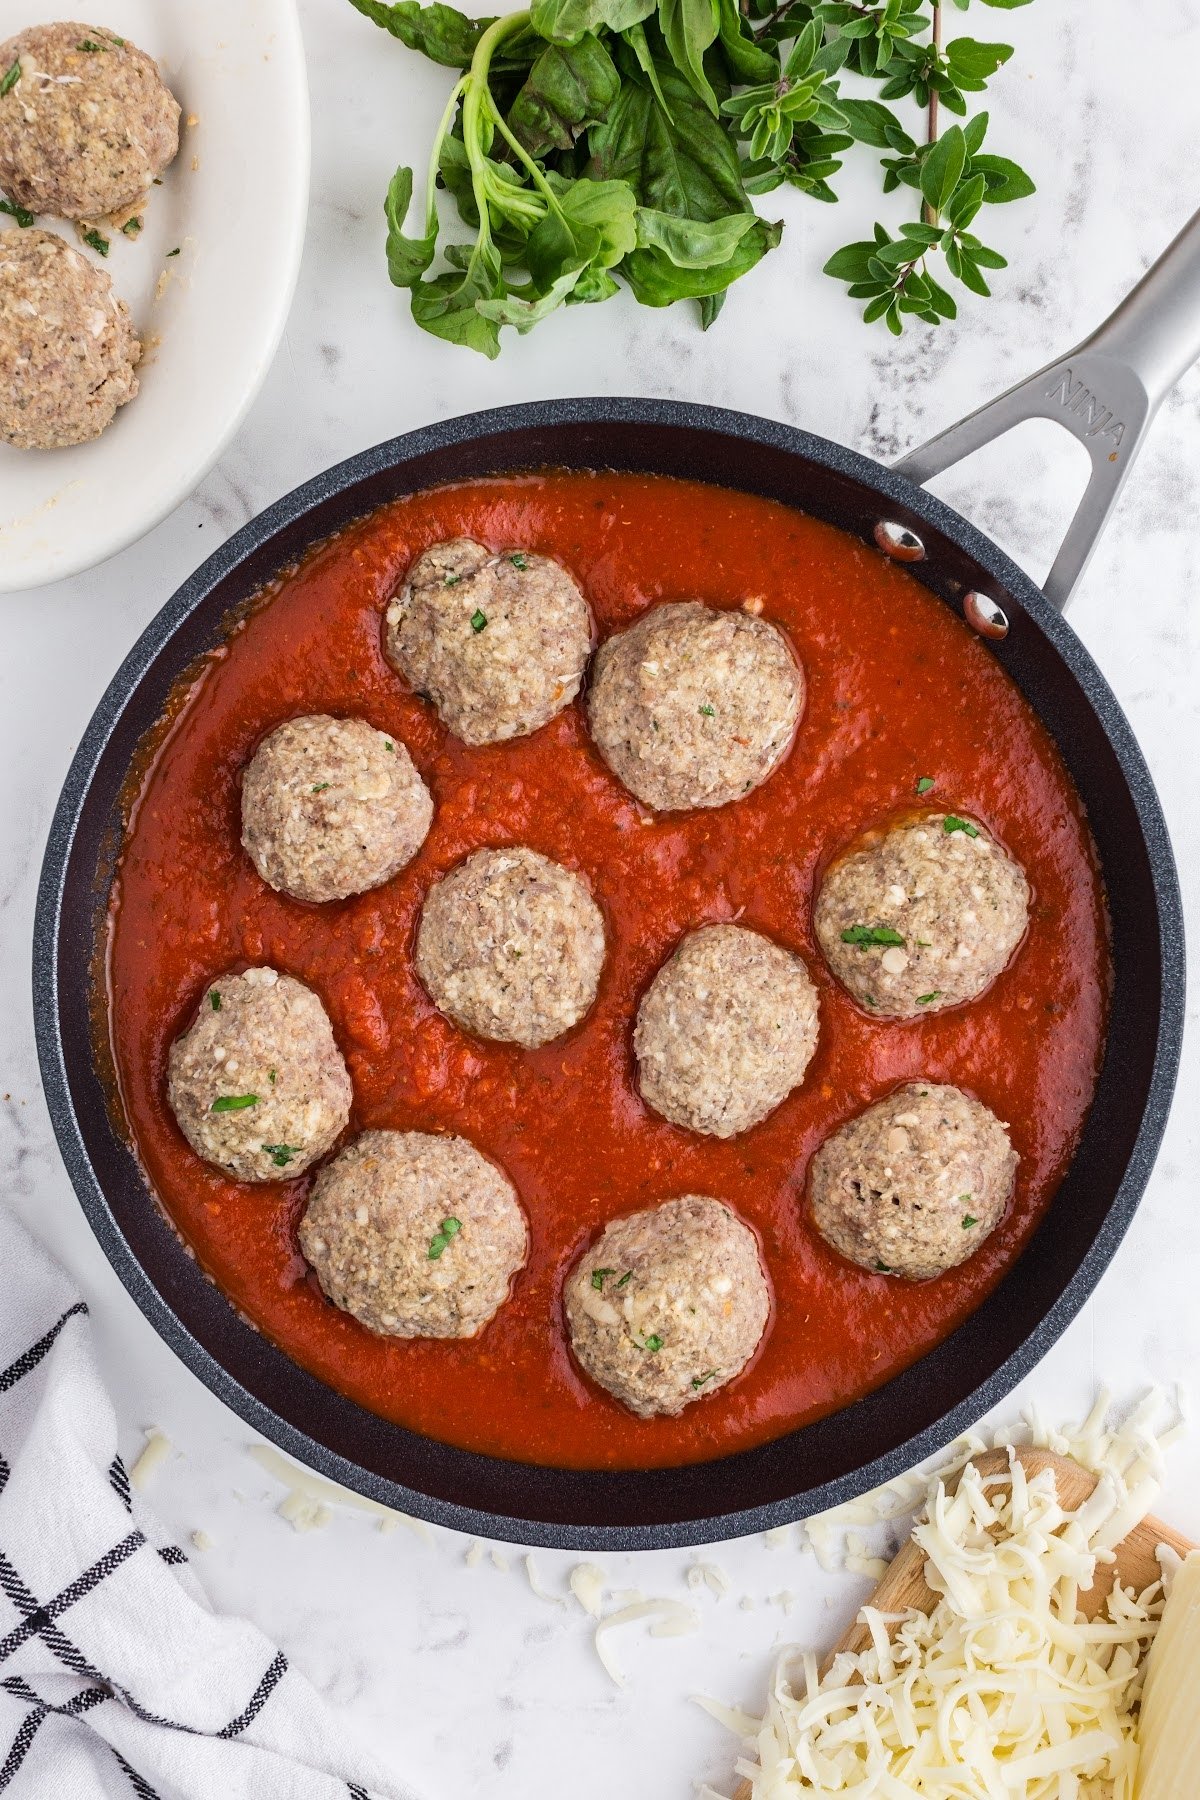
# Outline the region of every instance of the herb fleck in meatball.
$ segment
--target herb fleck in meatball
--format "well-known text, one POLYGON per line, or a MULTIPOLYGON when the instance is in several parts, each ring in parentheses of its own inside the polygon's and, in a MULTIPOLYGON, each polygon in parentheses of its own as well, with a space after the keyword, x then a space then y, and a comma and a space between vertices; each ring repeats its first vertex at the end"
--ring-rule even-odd
POLYGON ((168 1099, 182 1132, 199 1156, 243 1181, 290 1180, 329 1150, 348 1122, 352 1096, 351 1082, 321 999, 302 983, 267 966, 218 977, 205 992, 194 1024, 171 1046, 168 1065, 168 1099))
POLYGON ((641 1094, 648 1104, 669 1120, 694 1131, 725 1138, 746 1131, 773 1111, 802 1080, 818 1040, 818 1000, 802 958, 754 931, 734 924, 717 924, 692 932, 658 973, 640 1004, 634 1038, 641 1094))
POLYGON ((583 878, 529 848, 518 846, 476 851, 431 889, 422 912, 416 947, 416 970, 435 1005, 467 1030, 483 1037, 536 1047, 558 1037, 576 1024, 594 1001, 605 956, 603 918, 583 878))
POLYGON ((0 438, 20 449, 51 449, 67 447, 97 437, 111 422, 117 409, 138 393, 135 368, 142 351, 124 304, 115 296, 109 276, 58 236, 34 229, 0 231, 0 438))
POLYGON ((840 1128, 821 1146, 813 1160, 810 1185, 813 1220, 822 1237, 843 1256, 867 1269, 922 1282, 962 1263, 980 1247, 1002 1219, 1011 1198, 1018 1159, 1004 1126, 985 1105, 952 1086, 920 1082, 904 1086, 840 1128))
POLYGON ((481 745, 530 734, 561 712, 577 694, 593 643, 590 608, 571 575, 555 560, 527 551, 492 552, 468 538, 435 545, 417 559, 386 615, 385 651, 390 662, 418 692, 431 698, 448 729, 466 744, 481 745))
POLYGON ((477 1335, 507 1299, 512 1277, 526 1262, 529 1232, 514 1189, 504 1174, 462 1137, 379 1130, 363 1133, 318 1173, 299 1231, 300 1246, 330 1300, 378 1335, 459 1339, 477 1335))
POLYGON ((790 749, 806 694, 803 674, 782 632, 772 623, 739 610, 717 610, 695 602, 659 605, 599 647, 587 700, 590 728, 599 752, 622 783, 646 806, 662 811, 723 806, 764 782, 790 749))
POLYGON ((33 211, 75 220, 95 220, 138 204, 177 153, 180 107, 164 83, 155 62, 132 44, 103 28, 72 22, 30 27, 0 46, 0 147, 0 186, 15 202, 33 211))
POLYGON ((1031 890, 1022 870, 976 821, 951 814, 931 813, 877 832, 833 863, 822 883, 814 911, 815 933, 831 970, 858 1003, 882 1017, 911 1018, 977 998, 1006 966, 1026 931, 1031 890))
POLYGON ((304 901, 319 903, 361 893, 387 882, 414 857, 428 833, 433 813, 433 802, 403 743, 361 720, 317 715, 295 718, 276 728, 262 741, 246 769, 242 788, 242 843, 260 875, 271 886, 304 901))
POLYGON ((752 1357, 766 1329, 770 1308, 769 1291, 754 1234, 727 1205, 710 1197, 687 1195, 610 1223, 568 1276, 564 1298, 572 1349, 587 1374, 638 1416, 673 1415, 734 1379, 752 1357))

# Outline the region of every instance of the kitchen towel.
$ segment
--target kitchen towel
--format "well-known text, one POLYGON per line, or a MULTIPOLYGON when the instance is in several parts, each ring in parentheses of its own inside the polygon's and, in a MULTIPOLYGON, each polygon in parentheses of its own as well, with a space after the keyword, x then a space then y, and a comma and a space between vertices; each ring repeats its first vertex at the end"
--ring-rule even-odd
POLYGON ((0 1793, 15 1800, 372 1800, 413 1800, 412 1794, 355 1751, 345 1723, 254 1624, 212 1612, 181 1548, 171 1542, 131 1489, 118 1453, 115 1413, 97 1372, 85 1301, 6 1206, 0 1207, 0 1793))

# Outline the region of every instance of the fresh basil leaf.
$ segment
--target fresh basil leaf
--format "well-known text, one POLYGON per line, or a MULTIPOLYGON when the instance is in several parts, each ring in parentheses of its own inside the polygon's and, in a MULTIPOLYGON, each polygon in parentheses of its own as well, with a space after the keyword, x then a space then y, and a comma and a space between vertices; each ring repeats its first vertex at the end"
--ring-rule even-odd
POLYGON ((585 172, 592 179, 620 179, 630 184, 640 205, 682 217, 709 220, 749 210, 736 148, 726 129, 699 102, 687 81, 669 65, 655 60, 654 66, 665 105, 642 79, 627 78, 606 120, 588 133, 591 156, 585 172))
POLYGON ((406 236, 403 225, 412 199, 413 175, 410 169, 401 166, 396 172, 388 188, 385 204, 387 227, 386 251, 389 277, 395 286, 412 288, 421 278, 433 260, 437 242, 436 223, 432 233, 419 238, 406 236))
POLYGON ((603 120, 622 85, 615 64, 598 38, 589 32, 570 45, 550 44, 535 61, 509 112, 507 124, 530 155, 540 159, 553 150, 568 151, 584 129, 603 120))
POLYGON ((719 24, 719 0, 659 0, 658 20, 671 60, 712 114, 718 112, 718 101, 704 68, 705 53, 717 39, 719 24))
POLYGON ((530 17, 533 30, 549 41, 568 44, 576 42, 587 33, 596 33, 605 28, 615 32, 622 32, 652 16, 655 12, 657 0, 533 0, 530 17))
POLYGON ((700 299, 723 291, 753 267, 771 249, 777 245, 782 234, 782 225, 754 218, 729 258, 707 268, 680 268, 660 249, 638 249, 620 266, 622 272, 640 303, 652 306, 665 306, 685 297, 700 299))
POLYGON ((720 47, 731 76, 737 82, 751 85, 777 80, 780 72, 778 56, 760 47, 748 33, 736 0, 719 0, 718 34, 720 47))
POLYGON ((636 216, 637 247, 661 250, 679 269, 705 269, 728 261, 747 232, 756 222, 752 213, 731 214, 714 221, 692 220, 646 208, 638 208, 636 216))
POLYGON ((470 63, 479 40, 494 18, 472 19, 437 0, 423 7, 418 0, 394 0, 390 5, 381 0, 349 0, 357 10, 410 48, 445 66, 465 69, 470 63))

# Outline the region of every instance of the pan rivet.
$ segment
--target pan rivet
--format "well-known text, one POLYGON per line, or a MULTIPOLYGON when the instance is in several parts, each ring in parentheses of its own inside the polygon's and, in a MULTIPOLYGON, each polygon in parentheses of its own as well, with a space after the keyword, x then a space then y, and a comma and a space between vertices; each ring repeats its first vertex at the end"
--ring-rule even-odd
POLYGON ((964 597, 963 608, 966 620, 979 634, 990 639, 999 640, 1007 637, 1010 627, 1007 615, 995 600, 984 594, 970 590, 964 597))
POLYGON ((883 520, 876 524, 873 535, 876 544, 884 553, 896 560, 910 562, 922 561, 926 555, 924 545, 920 537, 908 527, 898 522, 883 520))

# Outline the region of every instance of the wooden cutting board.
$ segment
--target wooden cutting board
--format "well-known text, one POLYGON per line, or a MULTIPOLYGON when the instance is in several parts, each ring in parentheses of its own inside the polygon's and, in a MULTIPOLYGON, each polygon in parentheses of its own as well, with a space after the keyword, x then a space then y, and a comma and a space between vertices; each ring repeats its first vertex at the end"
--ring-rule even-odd
MULTIPOLYGON (((1155 1548, 1164 1543, 1184 1557, 1197 1546, 1155 1518, 1146 1518, 1117 1546, 1115 1563, 1099 1565, 1093 1587, 1079 1595, 1080 1611, 1092 1619, 1104 1603, 1118 1574, 1123 1585, 1140 1592, 1160 1577, 1155 1548)), ((874 1591, 869 1603, 885 1615, 913 1610, 932 1611, 936 1598, 924 1579, 924 1552, 908 1538, 874 1591)), ((1022 1447, 1016 1454, 1030 1478, 1048 1468, 1053 1469, 1059 1501, 1066 1510, 1075 1510, 1092 1494, 1097 1479, 1071 1460, 1045 1450, 1022 1447)), ((870 1646, 869 1630, 857 1620, 828 1655, 820 1668, 823 1675, 839 1652, 858 1652, 870 1646)), ((973 1458, 974 1466, 983 1474, 999 1473, 1008 1467, 1008 1450, 1000 1449, 973 1458)), ((750 1800, 752 1789, 748 1780, 737 1789, 735 1800, 750 1800)))

